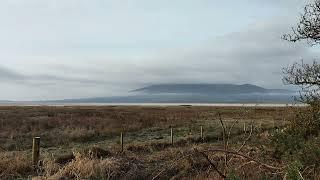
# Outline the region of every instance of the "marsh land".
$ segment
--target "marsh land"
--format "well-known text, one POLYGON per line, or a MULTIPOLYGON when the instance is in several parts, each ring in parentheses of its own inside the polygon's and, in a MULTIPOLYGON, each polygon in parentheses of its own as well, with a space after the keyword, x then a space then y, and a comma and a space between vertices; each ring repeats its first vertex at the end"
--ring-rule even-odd
POLYGON ((305 107, 262 107, 258 106, 248 107, 198 106, 183 105, 177 106, 115 106, 0 106, 0 179, 28 178, 49 179, 153 179, 221 179, 225 175, 229 178, 254 179, 271 178, 282 178, 287 174, 284 169, 286 162, 278 156, 272 140, 273 133, 282 131, 286 126, 288 119, 293 118, 296 110, 305 107), (32 138, 37 136, 41 138, 40 162, 34 167, 31 160, 32 138), (124 136, 124 148, 121 152, 120 137, 121 132, 124 136), (173 133, 173 144, 171 144, 171 128, 173 133), (201 137, 201 126, 203 130, 203 137, 201 137))

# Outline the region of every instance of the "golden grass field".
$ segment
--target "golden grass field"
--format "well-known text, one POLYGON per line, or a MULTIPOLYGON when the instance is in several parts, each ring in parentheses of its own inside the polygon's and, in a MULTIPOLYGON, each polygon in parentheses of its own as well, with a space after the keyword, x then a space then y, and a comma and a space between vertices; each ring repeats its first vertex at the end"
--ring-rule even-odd
POLYGON ((220 107, 176 106, 160 107, 154 106, 69 106, 57 107, 43 106, 31 107, 2 106, 0 110, 0 179, 32 178, 37 179, 168 179, 221 179, 220 171, 228 175, 228 178, 257 179, 269 178, 280 179, 285 175, 280 170, 284 163, 275 157, 270 144, 270 132, 281 130, 298 107, 220 107), (41 137, 41 146, 40 161, 37 167, 32 166, 31 158, 32 140, 35 136, 41 137), (259 162, 253 161, 241 156, 213 151, 221 149, 236 152, 241 147, 240 154, 248 156, 259 162), (120 133, 124 133, 124 151, 120 153, 120 133), (223 130, 218 113, 222 114, 221 119, 226 127, 225 140, 223 140, 223 130), (170 128, 173 128, 174 145, 170 144, 170 128), (203 125, 204 139, 200 139, 200 129, 203 125), (267 168, 262 162, 278 169, 267 168), (203 156, 204 152, 214 165, 203 156), (225 161, 226 155, 228 163, 226 167, 225 161), (224 149, 226 144, 228 149, 224 149))

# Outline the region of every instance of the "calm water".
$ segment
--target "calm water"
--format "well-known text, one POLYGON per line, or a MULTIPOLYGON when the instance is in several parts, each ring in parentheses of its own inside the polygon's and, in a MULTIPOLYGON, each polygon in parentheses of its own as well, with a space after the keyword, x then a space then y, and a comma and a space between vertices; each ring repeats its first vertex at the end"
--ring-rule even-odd
POLYGON ((215 106, 236 107, 276 107, 297 106, 307 106, 304 104, 273 104, 269 103, 264 104, 246 103, 248 104, 236 103, 55 103, 6 103, 2 103, 0 106, 189 106, 187 105, 194 106, 215 106))

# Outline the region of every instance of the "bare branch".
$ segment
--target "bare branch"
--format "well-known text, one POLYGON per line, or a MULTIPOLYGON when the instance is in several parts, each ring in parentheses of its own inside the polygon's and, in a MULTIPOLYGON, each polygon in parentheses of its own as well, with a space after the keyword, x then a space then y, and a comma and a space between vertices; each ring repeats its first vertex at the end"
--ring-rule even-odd
POLYGON ((203 157, 206 158, 206 159, 209 163, 220 176, 224 179, 226 179, 226 175, 225 175, 220 171, 219 170, 213 162, 209 159, 208 155, 203 152, 198 152, 201 154, 202 154, 203 157))
POLYGON ((228 148, 227 147, 226 136, 225 138, 226 132, 226 128, 222 120, 222 118, 220 112, 218 114, 220 122, 222 129, 223 137, 224 145, 224 149, 228 148))
POLYGON ((320 101, 320 64, 316 61, 310 64, 306 64, 302 60, 301 63, 295 63, 291 66, 284 69, 283 71, 285 76, 284 76, 283 80, 284 84, 288 84, 300 86, 301 88, 300 94, 299 98, 296 98, 297 101, 308 104, 313 105, 312 103, 314 103, 318 104, 320 101))
POLYGON ((249 141, 252 135, 253 129, 253 124, 251 124, 250 132, 248 136, 244 141, 242 145, 237 151, 238 152, 240 152, 246 144, 247 142, 248 141, 249 141))
POLYGON ((238 122, 239 121, 237 118, 236 122, 235 120, 229 130, 227 138, 227 149, 229 145, 229 141, 230 139, 231 133, 234 127, 238 122))
POLYGON ((283 35, 283 39, 293 42, 302 41, 300 40, 305 40, 312 46, 320 43, 320 2, 319 0, 315 0, 314 2, 305 6, 304 11, 301 15, 299 22, 295 28, 292 28, 292 33, 283 35))
POLYGON ((245 158, 251 161, 254 161, 256 163, 260 164, 260 165, 270 169, 277 170, 282 170, 286 167, 275 167, 271 165, 269 165, 265 163, 260 162, 260 161, 246 155, 238 153, 239 152, 231 151, 227 150, 227 151, 220 149, 208 149, 210 150, 205 150, 202 152, 219 152, 231 154, 245 158))
MULTIPOLYGON (((220 112, 218 112, 219 119, 223 130, 223 135, 224 149, 227 150, 227 147, 228 143, 226 137, 226 128, 222 120, 222 118, 220 112)), ((225 153, 224 161, 225 167, 225 173, 226 175, 226 171, 228 166, 228 159, 227 161, 228 157, 228 153, 225 153)))
MULTIPOLYGON (((246 145, 247 141, 249 141, 252 135, 253 129, 253 124, 251 124, 250 132, 246 139, 244 140, 241 146, 236 152, 238 153, 242 150, 245 145, 246 145)), ((232 156, 228 162, 231 162, 233 158, 232 156)))

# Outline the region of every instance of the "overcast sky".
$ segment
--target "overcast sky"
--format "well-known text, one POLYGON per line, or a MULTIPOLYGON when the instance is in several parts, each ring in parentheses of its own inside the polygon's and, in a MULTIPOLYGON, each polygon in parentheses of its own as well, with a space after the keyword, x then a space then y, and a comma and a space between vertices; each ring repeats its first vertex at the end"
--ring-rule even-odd
POLYGON ((316 57, 315 50, 304 44, 293 44, 281 40, 281 35, 290 31, 291 26, 295 25, 305 4, 312 0, 243 0, 239 1, 203 0, 27 0, 0 0, 0 90, 0 99, 13 100, 36 100, 108 96, 125 94, 130 90, 152 84, 165 83, 233 83, 237 84, 250 83, 269 88, 287 88, 281 84, 282 68, 303 58, 309 60, 316 57))

